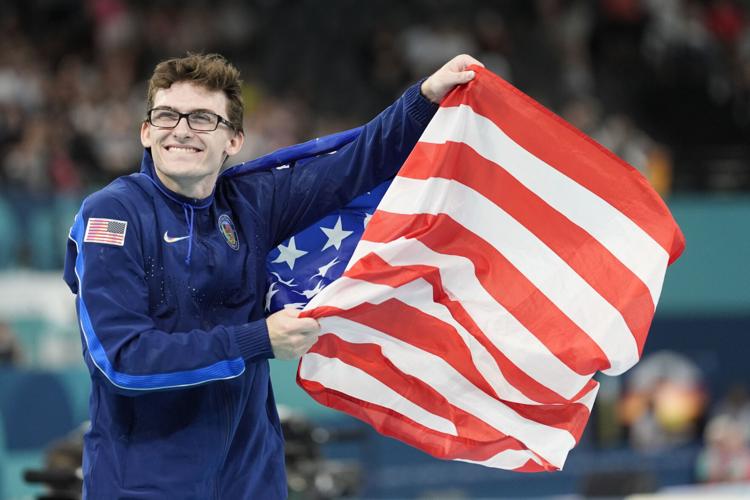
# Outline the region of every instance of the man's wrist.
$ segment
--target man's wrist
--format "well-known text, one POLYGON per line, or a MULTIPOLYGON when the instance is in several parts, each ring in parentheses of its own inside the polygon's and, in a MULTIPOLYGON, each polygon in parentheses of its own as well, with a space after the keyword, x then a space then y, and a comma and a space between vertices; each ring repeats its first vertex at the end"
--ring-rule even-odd
POLYGON ((265 318, 259 320, 253 321, 240 326, 230 327, 243 359, 250 362, 262 359, 267 359, 274 358, 274 354, 272 348, 265 318))
POLYGON ((439 101, 434 99, 430 91, 429 84, 429 77, 422 79, 419 83, 419 87, 421 96, 428 101, 436 105, 439 105, 439 101))
POLYGON ((426 126, 439 107, 438 104, 432 102, 422 93, 421 88, 426 77, 407 89, 404 95, 405 103, 407 111, 416 121, 426 126))

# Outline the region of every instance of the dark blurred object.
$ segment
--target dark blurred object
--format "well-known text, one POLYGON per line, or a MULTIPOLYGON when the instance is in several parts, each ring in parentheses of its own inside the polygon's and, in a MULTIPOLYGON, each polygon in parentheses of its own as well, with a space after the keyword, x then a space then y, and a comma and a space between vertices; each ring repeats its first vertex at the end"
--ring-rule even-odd
MULTIPOLYGON (((314 425, 303 416, 280 407, 279 411, 285 442, 285 456, 290 499, 323 500, 356 495, 361 490, 362 476, 359 464, 341 460, 324 459, 321 448, 327 443, 362 440, 365 435, 361 430, 328 429, 314 425)), ((44 469, 32 469, 24 471, 24 480, 29 483, 46 485, 46 491, 36 500, 80 500, 82 493, 82 449, 83 438, 88 422, 65 437, 53 443, 46 451, 44 469)))
POLYGON ((364 439, 364 432, 357 430, 328 429, 314 425, 302 415, 293 413, 284 408, 279 409, 283 433, 285 438, 285 458, 290 499, 319 500, 353 496, 361 492, 362 474, 359 464, 341 460, 327 460, 322 455, 321 447, 328 443, 348 441, 360 441, 364 439))
POLYGON ((657 483, 656 479, 652 473, 645 471, 630 470, 626 471, 602 472, 593 473, 585 477, 582 492, 585 498, 594 498, 621 497, 634 494, 651 493, 656 491, 657 487, 657 483))
POLYGON ((726 192, 740 192, 750 190, 750 148, 745 144, 740 145, 686 146, 676 151, 674 163, 679 166, 679 176, 675 176, 674 191, 703 191, 726 192))
POLYGON ((710 420, 706 428, 705 436, 706 446, 697 459, 696 472, 699 480, 703 482, 738 482, 750 480, 750 447, 747 436, 748 432, 741 422, 728 415, 719 415, 710 420))
POLYGON ((698 457, 696 465, 696 475, 699 481, 712 483, 721 482, 737 482, 750 480, 750 398, 744 385, 737 384, 731 387, 726 397, 717 405, 716 410, 707 424, 704 434, 704 448, 698 457))
POLYGON ((0 366, 6 367, 13 366, 17 366, 21 364, 23 357, 22 349, 17 337, 11 328, 7 323, 0 321, 0 366))
POLYGON ((36 370, 5 368, 0 371, 0 410, 7 449, 13 451, 28 451, 41 449, 53 440, 65 435, 74 427, 73 410, 62 381, 55 373, 36 370))
POLYGON ((45 468, 40 470, 30 469, 24 471, 24 480, 28 483, 45 485, 46 491, 36 500, 80 500, 82 496, 82 471, 83 435, 89 423, 85 423, 65 437, 52 443, 48 448, 45 455, 45 468))

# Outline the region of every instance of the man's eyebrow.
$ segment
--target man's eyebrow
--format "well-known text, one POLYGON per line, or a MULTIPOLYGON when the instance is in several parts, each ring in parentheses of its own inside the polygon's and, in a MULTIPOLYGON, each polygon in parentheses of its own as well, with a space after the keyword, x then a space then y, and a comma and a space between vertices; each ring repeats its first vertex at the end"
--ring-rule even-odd
MULTIPOLYGON (((215 111, 205 108, 198 108, 194 109, 189 109, 183 113, 203 112, 207 112, 215 114, 220 114, 215 111)), ((167 110, 179 112, 184 112, 178 110, 174 107, 162 105, 163 106, 157 106, 151 109, 158 110, 167 110)))

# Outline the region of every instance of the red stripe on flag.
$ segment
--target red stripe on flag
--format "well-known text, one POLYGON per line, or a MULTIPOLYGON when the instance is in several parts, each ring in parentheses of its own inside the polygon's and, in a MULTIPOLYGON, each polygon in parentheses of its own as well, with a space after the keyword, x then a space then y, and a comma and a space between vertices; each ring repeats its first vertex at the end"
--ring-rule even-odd
POLYGON ((376 308, 371 304, 365 303, 348 310, 328 308, 327 314, 352 320, 403 341, 417 348, 435 355, 439 357, 449 364, 480 390, 495 398, 498 396, 474 365, 471 353, 455 328, 428 314, 395 299, 390 299, 378 304, 376 308), (416 336, 413 332, 430 332, 416 336))
POLYGON ((93 233, 95 234, 90 234, 86 236, 87 238, 108 239, 116 241, 122 240, 124 236, 120 235, 103 234, 93 233))
POLYGON ((377 211, 370 222, 365 238, 370 241, 389 242, 401 237, 417 239, 425 245, 443 254, 456 255, 469 259, 475 267, 476 277, 488 293, 546 346, 556 356, 578 374, 587 375, 611 367, 608 358, 596 343, 501 254, 492 246, 444 214, 403 215, 377 211))
POLYGON ((531 405, 512 402, 504 401, 506 405, 528 420, 535 421, 548 426, 566 430, 571 433, 577 442, 579 441, 590 415, 588 408, 584 405, 575 403, 571 404, 553 405, 531 405))
POLYGON ((114 235, 110 233, 109 233, 90 232, 87 236, 87 237, 106 238, 117 239, 121 239, 124 237, 121 235, 114 235))
MULTIPOLYGON (((400 370, 384 355, 380 346, 376 344, 365 343, 361 344, 345 341, 328 332, 322 335, 310 351, 331 358, 336 358, 363 371, 429 412, 451 421, 456 427, 459 436, 480 442, 488 442, 506 438, 505 434, 494 428, 467 412, 451 404, 445 397, 421 380, 400 370)), ((357 314, 352 313, 348 318, 358 322, 357 314)), ((523 449, 519 446, 515 449, 523 449)))
POLYGON ((462 459, 484 461, 505 450, 528 450, 520 441, 493 428, 474 416, 448 403, 442 396, 420 380, 397 370, 383 354, 379 346, 372 344, 354 344, 343 341, 332 334, 326 334, 321 336, 311 351, 324 356, 337 359, 363 370, 401 394, 408 393, 408 399, 434 414, 450 420, 456 425, 459 435, 455 436, 428 428, 393 410, 326 387, 319 383, 297 376, 298 383, 316 399, 323 404, 346 412, 372 425, 381 432, 395 437, 420 448, 434 456, 444 459, 462 459))
POLYGON ((643 348, 655 309, 650 292, 644 283, 597 240, 588 233, 552 207, 518 181, 503 168, 481 156, 469 146, 461 143, 448 143, 443 145, 419 143, 398 175, 416 179, 440 177, 454 180, 472 188, 501 208, 540 239, 558 255, 606 300, 620 312, 637 342, 639 354, 643 348), (434 165, 442 165, 441 169, 437 172, 434 165))
MULTIPOLYGON (((438 268, 430 266, 391 266, 377 255, 368 254, 357 262, 353 267, 346 272, 347 276, 372 283, 390 286, 395 288, 420 278, 428 282, 433 288, 435 301, 446 307, 453 318, 471 334, 490 354, 497 362, 504 376, 513 386, 532 400, 547 404, 556 404, 571 403, 568 399, 556 393, 516 366, 481 330, 459 302, 450 299, 442 286, 438 268)), ((301 317, 319 318, 336 315, 341 310, 328 306, 322 306, 302 312, 301 317)), ((582 390, 571 399, 575 401, 590 391, 596 383, 591 380, 582 390)))
POLYGON ((115 243, 120 244, 124 242, 124 240, 122 237, 118 238, 114 238, 99 236, 89 236, 83 241, 88 242, 115 243))
POLYGON ((107 232, 95 231, 89 231, 88 236, 91 237, 93 236, 98 237, 107 237, 123 239, 123 235, 121 234, 115 234, 107 232))
MULTIPOLYGON (((310 351, 329 357, 336 357, 350 365, 358 367, 433 414, 438 415, 452 421, 457 428, 459 435, 482 441, 496 440, 502 433, 468 413, 450 404, 447 399, 419 380, 401 371, 391 363, 378 346, 373 344, 351 344, 337 337, 333 335, 324 335, 326 341, 316 343, 310 351)), ((589 417, 589 410, 585 405, 578 403, 532 405, 503 401, 502 403, 526 419, 548 426, 566 430, 578 440, 589 417)), ((404 325, 403 332, 393 326, 393 322, 399 324, 407 318, 401 314, 408 313, 414 309, 382 311, 379 304, 376 308, 369 304, 346 311, 341 310, 337 316, 351 320, 390 335, 394 333, 417 348, 425 348, 414 343, 414 337, 427 338, 442 336, 445 332, 415 325, 404 325), (430 333, 418 336, 407 334, 414 331, 430 333)), ((445 345, 446 352, 457 347, 453 345, 445 345)), ((499 400, 495 394, 484 391, 499 400)))
POLYGON ((491 120, 519 145, 532 154, 605 200, 629 218, 648 234, 670 255, 670 263, 677 259, 684 248, 684 238, 666 206, 659 196, 655 195, 647 180, 626 163, 563 120, 508 83, 481 68, 477 68, 477 77, 464 88, 458 87, 442 101, 441 106, 448 107, 469 104, 475 112, 491 120))
MULTIPOLYGON (((509 449, 515 449, 516 441, 510 437, 493 444, 495 448, 485 452, 489 445, 466 439, 441 433, 421 425, 403 415, 383 406, 360 400, 350 395, 326 388, 319 383, 301 378, 298 374, 297 382, 313 399, 326 406, 344 412, 369 424, 381 434, 398 439, 435 457, 445 459, 485 460, 493 455, 492 451, 496 450, 496 454, 509 449)), ((545 465, 538 465, 531 460, 517 470, 523 472, 553 471, 558 469, 547 461, 535 454, 545 465)))

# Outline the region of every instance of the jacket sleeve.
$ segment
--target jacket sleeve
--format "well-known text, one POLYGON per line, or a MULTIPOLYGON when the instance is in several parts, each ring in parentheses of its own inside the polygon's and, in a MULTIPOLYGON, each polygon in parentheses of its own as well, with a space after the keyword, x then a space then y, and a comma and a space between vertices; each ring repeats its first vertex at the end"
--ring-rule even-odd
POLYGON ((332 211, 343 207, 356 197, 395 175, 411 151, 437 109, 436 105, 427 100, 420 92, 421 81, 409 88, 399 99, 364 126, 358 138, 334 153, 319 156, 297 162, 294 168, 273 170, 274 182, 273 200, 270 206, 271 238, 274 246, 332 211))
POLYGON ((91 369, 100 372, 117 392, 133 395, 149 391, 175 389, 239 376, 245 369, 245 363, 273 356, 264 319, 237 326, 217 326, 210 330, 195 330, 180 332, 167 332, 156 328, 150 315, 146 278, 147 268, 142 255, 141 234, 137 219, 110 193, 98 192, 87 199, 76 216, 69 238, 64 277, 72 291, 77 294, 76 302, 85 358, 91 369), (112 234, 121 230, 123 234, 112 234))

